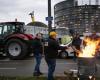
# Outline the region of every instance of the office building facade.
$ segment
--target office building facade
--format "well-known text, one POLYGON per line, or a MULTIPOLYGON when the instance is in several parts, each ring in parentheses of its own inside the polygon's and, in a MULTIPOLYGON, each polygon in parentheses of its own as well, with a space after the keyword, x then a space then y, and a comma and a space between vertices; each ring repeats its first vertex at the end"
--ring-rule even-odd
POLYGON ((73 0, 71 0, 73 2, 70 2, 70 0, 68 0, 65 1, 63 1, 55 5, 54 10, 54 19, 55 27, 59 28, 64 27, 68 29, 66 30, 72 29, 81 34, 83 34, 85 32, 91 32, 93 31, 100 32, 100 6, 98 5, 80 5, 80 7, 77 3, 77 0, 76 2, 73 0))

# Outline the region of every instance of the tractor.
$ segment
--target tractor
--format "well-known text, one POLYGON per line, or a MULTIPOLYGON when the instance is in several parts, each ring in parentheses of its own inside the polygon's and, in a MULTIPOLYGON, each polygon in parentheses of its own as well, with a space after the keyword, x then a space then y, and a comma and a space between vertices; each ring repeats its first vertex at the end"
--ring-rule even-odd
POLYGON ((12 59, 13 60, 18 60, 23 59, 27 56, 32 52, 32 44, 31 43, 33 39, 33 36, 30 34, 25 34, 24 31, 25 33, 24 26, 25 25, 24 22, 1 22, 0 25, 0 52, 2 52, 6 54, 8 58, 12 59))

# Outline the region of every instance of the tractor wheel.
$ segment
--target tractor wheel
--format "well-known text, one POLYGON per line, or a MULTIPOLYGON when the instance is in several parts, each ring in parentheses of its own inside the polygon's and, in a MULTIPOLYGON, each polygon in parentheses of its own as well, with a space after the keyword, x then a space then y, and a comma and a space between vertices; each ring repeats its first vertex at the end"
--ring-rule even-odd
POLYGON ((7 54, 8 57, 13 60, 17 60, 24 59, 24 56, 25 58, 28 52, 28 47, 25 42, 22 41, 18 39, 11 39, 7 42, 6 47, 5 49, 7 50, 5 50, 7 54))

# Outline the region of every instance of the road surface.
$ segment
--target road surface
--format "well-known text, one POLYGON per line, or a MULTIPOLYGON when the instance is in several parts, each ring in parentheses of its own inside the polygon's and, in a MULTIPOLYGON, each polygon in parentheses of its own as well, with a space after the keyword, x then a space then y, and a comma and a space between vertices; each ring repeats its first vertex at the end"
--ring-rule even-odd
MULTIPOLYGON (((4 59, 0 60, 0 75, 9 76, 33 76, 34 67, 35 65, 35 61, 33 57, 30 58, 26 60, 10 60, 6 58, 7 59, 4 59)), ((56 77, 57 76, 65 76, 64 73, 64 71, 68 71, 72 69, 77 70, 77 63, 72 60, 74 59, 57 59, 57 64, 55 72, 56 77)), ((46 63, 43 57, 41 64, 41 72, 45 73, 44 74, 44 76, 47 76, 48 68, 46 63)), ((100 59, 98 59, 97 62, 98 70, 97 74, 99 77, 100 73, 100 59)))

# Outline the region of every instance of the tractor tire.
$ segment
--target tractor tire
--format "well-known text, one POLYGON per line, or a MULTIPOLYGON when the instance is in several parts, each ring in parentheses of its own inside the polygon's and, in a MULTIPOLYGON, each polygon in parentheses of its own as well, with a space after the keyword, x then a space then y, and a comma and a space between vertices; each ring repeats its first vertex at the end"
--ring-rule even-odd
POLYGON ((26 43, 18 39, 10 39, 6 44, 5 50, 7 54, 8 57, 12 60, 20 60, 25 58, 28 53, 28 47, 26 43))

